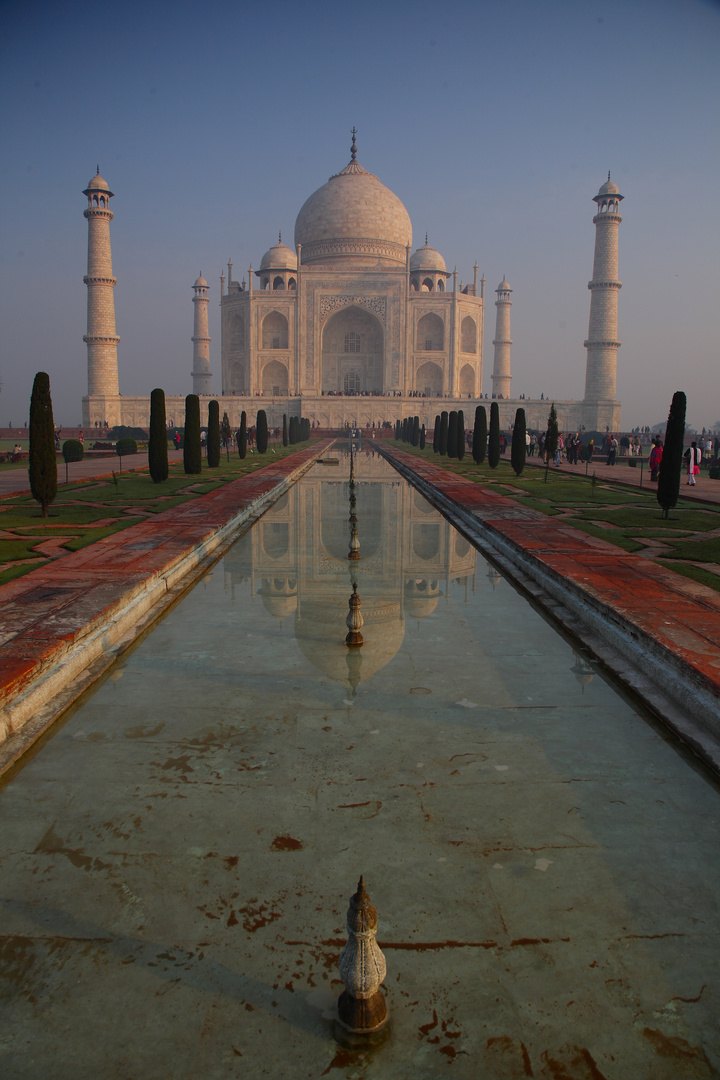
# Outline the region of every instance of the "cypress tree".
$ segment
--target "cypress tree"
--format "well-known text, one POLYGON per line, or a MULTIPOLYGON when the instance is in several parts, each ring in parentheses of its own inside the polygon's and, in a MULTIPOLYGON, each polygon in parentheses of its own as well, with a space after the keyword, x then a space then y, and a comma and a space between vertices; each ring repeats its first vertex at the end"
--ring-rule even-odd
POLYGON ((200 405, 198 395, 191 394, 186 396, 185 405, 185 423, 183 453, 184 474, 201 474, 201 444, 200 405))
POLYGON ((526 421, 525 410, 519 407, 516 412, 511 448, 511 464, 518 478, 522 473, 525 465, 526 457, 526 421))
POLYGON ((499 463, 500 457, 500 438, 499 415, 499 407, 497 401, 491 402, 490 419, 490 425, 488 449, 488 463, 491 469, 495 469, 499 463))
POLYGON ((419 446, 420 436, 420 425, 418 416, 414 416, 412 420, 412 428, 411 442, 414 447, 419 446))
POLYGON ((221 426, 221 434, 226 450, 226 458, 229 463, 229 448, 232 438, 232 431, 227 411, 224 411, 221 426))
POLYGON ((168 480, 168 458, 165 398, 164 391, 160 388, 156 388, 151 392, 150 407, 150 424, 148 454, 150 476, 155 484, 168 480))
POLYGON ((48 517, 48 508, 57 495, 57 465, 54 426, 49 376, 44 372, 39 372, 35 375, 30 405, 29 430, 29 480, 33 498, 40 504, 42 517, 48 517))
POLYGON ((440 419, 439 453, 444 457, 447 453, 448 431, 448 411, 442 411, 440 419))
POLYGON ((472 455, 474 460, 477 465, 481 464, 485 461, 487 444, 487 414, 484 406, 478 405, 475 412, 475 418, 473 432, 473 440, 472 455))
POLYGON ((288 445, 288 433, 287 414, 283 414, 282 435, 282 445, 287 448, 288 445))
POLYGON ((268 441, 268 426, 266 412, 262 409, 257 412, 256 427, 256 441, 258 453, 263 454, 267 453, 268 441))
POLYGON ((551 459, 553 459, 558 447, 559 435, 557 416, 554 403, 552 403, 550 412, 548 418, 548 425, 545 442, 546 465, 545 478, 546 483, 551 459))
POLYGON ((397 419, 395 425, 395 440, 399 442, 400 436, 400 421, 401 420, 397 419))
POLYGON ((420 431, 419 440, 419 446, 421 450, 425 448, 426 442, 426 433, 425 424, 423 424, 420 431))
POLYGON ((433 435, 433 449, 434 453, 439 453, 440 428, 441 424, 440 414, 436 414, 433 435))
POLYGON ((663 511, 663 518, 668 519, 669 510, 675 507, 679 496, 683 454, 686 408, 686 395, 678 390, 673 396, 668 418, 662 457, 658 479, 657 500, 663 511))
POLYGON ((457 427, 458 415, 456 410, 451 410, 449 416, 447 435, 447 456, 453 459, 457 457, 457 427))
POLYGON ((464 414, 463 410, 458 410, 457 425, 457 456, 458 460, 462 461, 464 456, 466 443, 465 438, 465 429, 464 414))
POLYGON ((247 448, 247 429, 246 412, 243 410, 241 414, 241 422, 236 436, 238 448, 239 458, 243 460, 246 456, 247 448))
POLYGON ((207 459, 207 465, 211 468, 218 467, 220 462, 220 437, 219 404, 217 400, 210 400, 208 407, 207 459))
POLYGON ((401 426, 401 441, 405 443, 408 441, 407 436, 407 418, 403 418, 401 426))

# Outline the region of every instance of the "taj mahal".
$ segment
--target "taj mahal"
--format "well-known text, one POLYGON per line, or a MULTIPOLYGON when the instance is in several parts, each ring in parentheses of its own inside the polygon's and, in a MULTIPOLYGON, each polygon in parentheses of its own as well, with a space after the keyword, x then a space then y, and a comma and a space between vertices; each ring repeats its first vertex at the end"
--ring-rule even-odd
MULTIPOLYGON (((504 277, 496 289, 493 368, 484 383, 485 278, 479 279, 476 261, 471 283, 463 285, 428 239, 413 251, 411 219, 402 201, 359 163, 354 129, 349 163, 304 201, 296 218, 293 249, 278 239, 240 282, 234 277, 232 261, 220 278, 222 395, 213 394, 208 313, 210 286, 201 275, 193 283, 192 385, 187 390, 200 396, 202 417, 214 396, 235 427, 244 409, 251 425, 259 409, 265 409, 271 426, 281 425, 283 414, 305 416, 322 428, 375 425, 416 414, 429 429, 439 411, 461 407, 469 419, 480 400, 497 399, 503 428, 512 424, 517 407, 524 407, 529 428, 545 428, 549 402, 513 397, 511 386, 511 286, 504 277)), ((98 171, 86 187, 88 228, 87 315, 88 392, 82 403, 83 426, 148 426, 149 396, 120 395, 110 234, 112 192, 98 171)), ((618 280, 619 189, 608 176, 595 197, 595 247, 591 291, 584 399, 555 402, 561 429, 619 430, 621 405, 616 399, 618 280)), ((167 397, 167 415, 182 423, 184 397, 167 397)))

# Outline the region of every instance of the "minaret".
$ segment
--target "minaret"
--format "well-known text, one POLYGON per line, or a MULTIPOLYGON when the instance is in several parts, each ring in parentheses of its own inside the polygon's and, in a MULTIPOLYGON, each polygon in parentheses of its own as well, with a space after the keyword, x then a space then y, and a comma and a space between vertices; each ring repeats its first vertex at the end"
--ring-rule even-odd
POLYGON ((193 299, 194 309, 193 362, 192 376, 193 380, 193 393, 199 395, 211 395, 211 379, 209 349, 210 339, 208 325, 208 284, 201 274, 193 285, 194 295, 193 299))
POLYGON ((619 212, 620 201, 624 198, 609 177, 594 198, 599 210, 592 220, 596 227, 593 278, 588 284, 591 296, 588 339, 583 343, 587 350, 585 402, 616 402, 617 350, 621 344, 617 339, 617 317, 618 295, 622 283, 618 280, 618 243, 619 227, 622 217, 619 212))
POLYGON ((497 296, 496 305, 497 310, 495 338, 493 344, 495 348, 494 355, 494 364, 492 378, 492 395, 496 398, 510 398, 511 370, 511 351, 510 322, 511 294, 512 290, 504 276, 496 291, 497 296))
POLYGON ((110 223, 114 216, 108 205, 113 195, 104 179, 99 175, 99 168, 83 192, 88 198, 88 206, 84 213, 89 225, 87 274, 83 279, 88 288, 87 319, 87 332, 83 339, 87 343, 88 357, 88 397, 115 397, 119 394, 117 354, 118 337, 115 330, 114 287, 116 280, 112 272, 110 233, 110 223))

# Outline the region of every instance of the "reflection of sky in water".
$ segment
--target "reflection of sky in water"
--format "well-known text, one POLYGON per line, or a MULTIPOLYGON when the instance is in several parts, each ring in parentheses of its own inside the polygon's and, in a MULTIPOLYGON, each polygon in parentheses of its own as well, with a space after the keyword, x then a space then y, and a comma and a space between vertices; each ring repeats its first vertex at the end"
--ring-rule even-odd
POLYGON ((550 1059, 574 1076, 572 1062, 584 1046, 601 1075, 678 1079, 717 1054, 718 792, 458 534, 379 458, 357 456, 356 506, 361 559, 350 563, 348 459, 335 468, 318 465, 259 521, 77 710, 0 794, 4 967, 13 973, 0 1048, 12 1076, 76 1076, 79 1053, 87 1074, 117 1077, 195 1076, 214 1063, 212 1075, 321 1075, 335 1058, 327 1023, 348 897, 362 871, 379 914, 394 1029, 393 1040, 371 1064, 374 1077, 436 1076, 448 1063, 460 1077, 523 1075, 523 1046, 537 1076, 550 1059), (362 599, 364 646, 354 651, 343 645, 353 580, 362 599))

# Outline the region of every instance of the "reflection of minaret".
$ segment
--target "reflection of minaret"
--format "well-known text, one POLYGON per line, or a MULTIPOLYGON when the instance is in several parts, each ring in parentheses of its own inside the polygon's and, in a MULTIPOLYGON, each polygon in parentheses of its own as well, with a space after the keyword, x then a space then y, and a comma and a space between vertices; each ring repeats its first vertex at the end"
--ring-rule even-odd
POLYGON ((596 229, 593 272, 593 279, 588 284, 591 294, 588 340, 584 342, 587 352, 585 401, 616 401, 617 350, 620 345, 617 336, 618 293, 622 283, 618 280, 618 249, 619 227, 622 217, 619 212, 619 203, 624 198, 609 177, 594 198, 599 210, 593 219, 596 229))
POLYGON ((87 332, 83 339, 87 343, 88 359, 88 396, 115 396, 119 395, 117 352, 118 337, 115 330, 114 287, 116 280, 112 273, 110 234, 110 223, 114 216, 108 205, 113 195, 104 179, 100 175, 99 169, 83 192, 89 199, 84 215, 88 221, 88 251, 87 274, 83 279, 87 287, 87 332))
POLYGON ((495 338, 493 344, 495 348, 494 355, 494 365, 492 379, 492 393, 495 398, 510 398, 511 370, 511 345, 510 328, 511 288, 504 276, 496 291, 498 298, 496 302, 497 313, 495 338))
POLYGON ((208 284, 203 277, 199 276, 193 286, 194 294, 193 300, 194 308, 193 361, 192 377, 193 381, 193 393, 199 395, 209 395, 211 391, 211 379, 209 349, 210 340, 208 324, 208 284))

